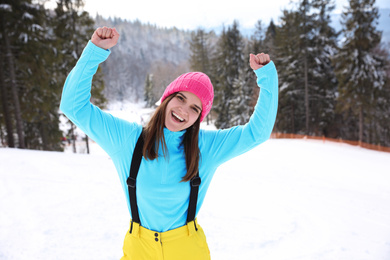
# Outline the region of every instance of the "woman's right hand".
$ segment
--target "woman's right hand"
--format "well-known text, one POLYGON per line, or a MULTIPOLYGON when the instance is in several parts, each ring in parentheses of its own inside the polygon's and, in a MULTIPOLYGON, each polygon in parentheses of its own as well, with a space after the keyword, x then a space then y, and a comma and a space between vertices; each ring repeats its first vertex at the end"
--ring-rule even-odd
POLYGON ((120 35, 119 34, 116 30, 115 28, 100 27, 95 30, 95 31, 92 36, 91 41, 92 43, 101 48, 105 49, 109 49, 116 45, 118 41, 120 35))
POLYGON ((254 70, 256 70, 264 66, 270 62, 271 61, 269 56, 268 54, 260 53, 256 55, 252 54, 250 54, 250 59, 249 64, 250 62, 250 67, 254 70))

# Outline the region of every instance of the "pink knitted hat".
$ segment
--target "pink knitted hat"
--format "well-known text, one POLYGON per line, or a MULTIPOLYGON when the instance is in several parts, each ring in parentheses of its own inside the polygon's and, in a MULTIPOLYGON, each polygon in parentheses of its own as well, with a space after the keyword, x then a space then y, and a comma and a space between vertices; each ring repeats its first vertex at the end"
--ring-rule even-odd
POLYGON ((186 73, 181 75, 168 85, 164 92, 162 96, 161 101, 162 102, 170 95, 177 92, 183 91, 187 91, 191 92, 197 96, 201 100, 202 104, 202 112, 200 118, 201 123, 203 120, 210 111, 212 106, 214 95, 213 87, 211 82, 208 76, 201 72, 192 72, 186 73))

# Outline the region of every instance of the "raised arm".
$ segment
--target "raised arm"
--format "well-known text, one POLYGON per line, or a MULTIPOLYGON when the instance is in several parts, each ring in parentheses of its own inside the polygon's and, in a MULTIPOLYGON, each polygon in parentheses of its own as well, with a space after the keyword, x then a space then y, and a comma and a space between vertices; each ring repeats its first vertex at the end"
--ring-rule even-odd
POLYGON ((260 88, 260 94, 253 114, 247 124, 240 126, 236 126, 228 129, 213 131, 202 131, 201 142, 202 159, 206 160, 210 159, 216 166, 251 149, 269 139, 271 133, 275 122, 278 104, 278 78, 276 69, 274 64, 270 59, 269 55, 262 53, 256 55, 250 54, 249 64, 254 71, 257 77, 257 83, 260 88))
POLYGON ((133 123, 117 118, 93 105, 90 101, 91 95, 92 78, 98 68, 99 64, 107 59, 110 53, 109 49, 116 45, 120 36, 115 29, 104 27, 96 30, 84 50, 76 65, 69 74, 64 85, 61 101, 60 108, 65 115, 76 125, 103 148, 109 154, 115 153, 125 142, 130 135, 139 128, 133 123))

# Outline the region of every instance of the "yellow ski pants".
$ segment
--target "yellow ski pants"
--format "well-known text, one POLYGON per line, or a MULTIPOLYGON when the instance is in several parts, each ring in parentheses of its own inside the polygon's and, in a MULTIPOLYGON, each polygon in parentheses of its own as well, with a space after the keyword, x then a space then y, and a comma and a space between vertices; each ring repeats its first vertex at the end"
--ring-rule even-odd
POLYGON ((199 226, 195 220, 182 227, 164 232, 156 232, 145 228, 136 223, 133 222, 132 231, 131 233, 128 231, 125 237, 123 248, 123 252, 124 254, 121 260, 210 260, 210 254, 203 229, 199 226))

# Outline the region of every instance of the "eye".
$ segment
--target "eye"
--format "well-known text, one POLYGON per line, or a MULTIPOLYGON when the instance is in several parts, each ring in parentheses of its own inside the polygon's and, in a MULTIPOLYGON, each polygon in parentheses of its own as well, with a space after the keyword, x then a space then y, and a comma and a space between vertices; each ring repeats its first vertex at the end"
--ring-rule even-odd
POLYGON ((185 99, 180 95, 175 96, 181 101, 183 101, 185 99))
POLYGON ((192 108, 194 112, 198 114, 199 113, 199 109, 198 109, 195 107, 192 108))

